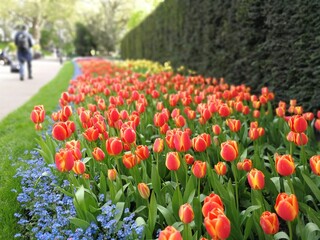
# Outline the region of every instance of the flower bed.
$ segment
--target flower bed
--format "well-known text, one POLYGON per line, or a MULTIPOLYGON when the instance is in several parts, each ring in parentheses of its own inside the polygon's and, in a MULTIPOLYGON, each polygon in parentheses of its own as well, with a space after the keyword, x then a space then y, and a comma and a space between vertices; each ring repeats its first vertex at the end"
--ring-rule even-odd
MULTIPOLYGON (((173 73, 170 67, 146 62, 126 62, 117 64, 95 59, 80 59, 76 62, 81 66, 82 74, 71 81, 68 90, 60 95, 59 110, 50 116, 55 121, 49 133, 38 141, 41 155, 45 161, 39 171, 33 166, 37 186, 29 185, 36 190, 41 182, 39 193, 26 190, 18 196, 29 210, 21 218, 21 224, 26 224, 27 235, 38 238, 37 234, 42 234, 42 211, 47 211, 45 215, 57 219, 59 235, 51 235, 56 238, 129 239, 267 239, 274 235, 276 239, 317 239, 319 235, 320 218, 317 213, 320 201, 319 183, 320 165, 319 145, 315 139, 313 128, 320 129, 320 112, 316 119, 312 113, 306 113, 292 100, 289 106, 281 101, 274 110, 272 106, 273 94, 263 87, 259 96, 251 95, 249 87, 228 85, 222 79, 206 78, 199 76, 185 76, 173 73), (50 195, 56 192, 45 205, 27 197, 26 193, 41 197, 43 191, 50 195)), ((41 130, 45 112, 42 106, 36 106, 30 115, 36 129, 41 130)), ((54 234, 58 231, 48 230, 50 234, 54 234)), ((23 180, 34 184, 34 180, 23 180)))

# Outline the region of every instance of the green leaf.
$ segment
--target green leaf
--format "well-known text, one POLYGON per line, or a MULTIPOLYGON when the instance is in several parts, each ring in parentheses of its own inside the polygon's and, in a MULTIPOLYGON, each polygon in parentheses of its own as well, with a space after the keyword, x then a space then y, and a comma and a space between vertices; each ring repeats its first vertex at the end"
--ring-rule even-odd
POLYGON ((253 218, 249 217, 246 223, 244 232, 244 236, 243 240, 246 240, 249 236, 250 235, 253 223, 253 218))
POLYGON ((262 207, 258 205, 254 205, 247 208, 247 209, 241 212, 240 216, 241 222, 240 220, 240 225, 241 227, 248 216, 250 218, 252 212, 256 210, 261 208, 262 207))
POLYGON ((161 213, 165 219, 166 220, 166 224, 168 225, 172 225, 175 221, 175 219, 172 212, 171 212, 166 208, 158 204, 157 207, 157 208, 161 213))
POLYGON ((177 186, 174 192, 172 199, 172 204, 173 214, 176 216, 178 216, 178 212, 180 207, 183 203, 182 204, 183 199, 182 201, 182 196, 179 186, 177 186))
POLYGON ((314 223, 309 222, 303 229, 302 234, 302 239, 319 239, 319 234, 318 234, 320 231, 319 226, 314 223), (318 236, 317 238, 315 237, 318 236))
POLYGON ((106 197, 107 188, 106 177, 102 171, 100 173, 100 185, 99 183, 100 190, 100 194, 104 194, 104 197, 106 197))
POLYGON ((85 163, 86 163, 92 159, 91 157, 87 157, 82 160, 84 164, 85 163))
POLYGON ((152 192, 150 200, 149 208, 148 221, 148 228, 152 234, 153 230, 154 232, 155 223, 156 225, 157 211, 157 203, 154 192, 152 192))
POLYGON ((286 233, 282 231, 283 232, 278 232, 278 233, 274 235, 274 240, 279 240, 288 239, 289 240, 290 239, 288 235, 286 234, 288 233, 286 233))
POLYGON ((197 197, 193 199, 193 203, 192 207, 193 205, 194 215, 194 219, 195 225, 199 233, 201 233, 201 227, 203 223, 202 214, 202 208, 201 203, 198 197, 197 197))
POLYGON ((185 192, 184 190, 183 201, 184 203, 188 202, 190 203, 194 197, 195 193, 195 184, 196 180, 195 177, 191 176, 188 181, 186 187, 185 192))
POLYGON ((299 208, 304 214, 305 215, 315 223, 319 226, 320 226, 320 218, 319 213, 306 204, 301 202, 299 202, 299 208))
POLYGON ((161 188, 161 182, 158 169, 157 169, 156 165, 152 165, 152 170, 151 179, 153 188, 158 198, 162 197, 161 196, 161 192, 160 194, 161 188))
POLYGON ((69 219, 71 224, 72 224, 83 229, 83 230, 87 229, 90 225, 90 223, 82 219, 81 219, 74 217, 70 217, 69 219))
POLYGON ((125 207, 125 203, 123 202, 117 202, 116 205, 116 214, 114 218, 117 222, 120 220, 123 213, 124 207, 125 207))
POLYGON ((311 178, 306 175, 307 174, 301 173, 303 178, 304 178, 304 179, 308 186, 311 190, 319 202, 320 202, 320 191, 316 184, 311 180, 311 178))

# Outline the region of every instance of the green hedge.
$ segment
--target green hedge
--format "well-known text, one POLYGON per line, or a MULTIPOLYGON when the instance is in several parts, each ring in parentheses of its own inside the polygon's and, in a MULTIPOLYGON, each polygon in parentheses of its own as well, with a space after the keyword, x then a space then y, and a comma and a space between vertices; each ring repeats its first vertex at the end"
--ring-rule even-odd
POLYGON ((308 110, 320 109, 320 0, 285 0, 281 1, 261 0, 166 0, 143 22, 124 37, 121 43, 122 58, 138 59, 143 58, 161 62, 170 61, 174 67, 183 65, 206 76, 224 77, 227 82, 237 84, 244 83, 251 87, 254 94, 263 86, 267 86, 276 93, 277 100, 288 100, 295 98, 308 110))

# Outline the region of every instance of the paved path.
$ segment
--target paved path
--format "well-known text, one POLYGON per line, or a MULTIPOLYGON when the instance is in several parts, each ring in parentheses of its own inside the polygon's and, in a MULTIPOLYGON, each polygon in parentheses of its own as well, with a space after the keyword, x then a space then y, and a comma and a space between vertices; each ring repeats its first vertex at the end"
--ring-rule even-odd
POLYGON ((45 58, 32 61, 33 75, 33 80, 26 79, 23 81, 19 81, 19 73, 10 73, 10 66, 4 66, 0 65, 0 121, 7 115, 21 106, 40 90, 39 89, 55 77, 59 71, 62 66, 56 58, 45 58))

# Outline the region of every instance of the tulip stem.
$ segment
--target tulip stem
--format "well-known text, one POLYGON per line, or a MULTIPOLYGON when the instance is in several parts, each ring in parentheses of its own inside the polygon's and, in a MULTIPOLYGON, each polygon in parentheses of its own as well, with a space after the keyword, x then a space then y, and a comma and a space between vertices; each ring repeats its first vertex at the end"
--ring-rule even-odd
POLYGON ((239 206, 238 197, 239 199, 238 192, 238 186, 237 173, 237 169, 235 161, 233 161, 232 164, 232 169, 234 177, 235 183, 235 190, 236 200, 236 204, 237 210, 239 210, 239 206))
POLYGON ((200 177, 198 180, 198 196, 200 200, 200 177))
POLYGON ((291 191, 291 194, 295 194, 294 191, 294 189, 290 176, 287 176, 286 179, 291 191))
POLYGON ((306 163, 307 165, 305 157, 305 149, 303 144, 301 147, 300 154, 300 158, 302 165, 303 163, 303 168, 304 172, 307 172, 306 163))
POLYGON ((291 221, 287 221, 287 223, 289 230, 289 239, 292 240, 293 239, 292 236, 292 226, 291 221))

